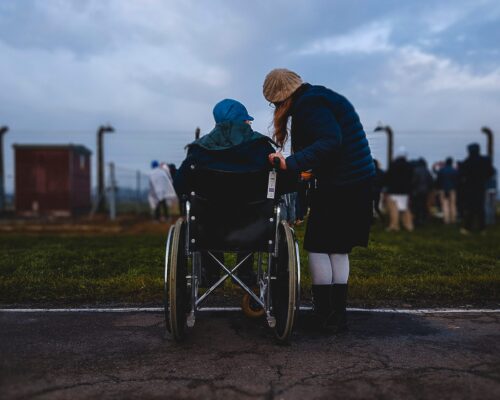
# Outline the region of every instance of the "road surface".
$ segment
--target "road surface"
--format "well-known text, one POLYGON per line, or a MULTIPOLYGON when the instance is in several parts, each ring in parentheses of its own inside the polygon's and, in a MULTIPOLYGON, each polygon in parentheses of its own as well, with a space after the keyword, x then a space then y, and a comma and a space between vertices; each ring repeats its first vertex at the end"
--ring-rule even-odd
POLYGON ((165 338, 162 313, 38 313, 32 314, 0 313, 0 399, 141 399, 152 398, 211 399, 299 399, 320 398, 365 399, 369 398, 406 399, 500 399, 500 314, 448 314, 414 315, 384 313, 350 312, 350 332, 330 337, 309 332, 302 316, 289 346, 276 345, 269 330, 260 321, 248 320, 239 313, 209 313, 201 315, 190 338, 185 344, 179 345, 165 338))

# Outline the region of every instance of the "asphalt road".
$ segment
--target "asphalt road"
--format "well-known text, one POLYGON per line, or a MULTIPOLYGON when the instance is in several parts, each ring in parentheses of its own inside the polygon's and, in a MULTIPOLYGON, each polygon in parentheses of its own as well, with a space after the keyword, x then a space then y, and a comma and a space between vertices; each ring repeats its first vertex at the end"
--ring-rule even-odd
POLYGON ((274 399, 342 398, 347 399, 500 399, 500 314, 455 314, 411 315, 352 312, 350 316, 350 331, 346 334, 329 337, 308 332, 302 319, 289 347, 275 345, 269 330, 260 322, 248 320, 238 313, 204 314, 200 318, 190 339, 181 346, 165 338, 162 315, 158 313, 112 314, 20 314, 0 313, 0 399, 15 399, 178 398, 195 399, 222 398, 226 400, 251 398, 274 399))

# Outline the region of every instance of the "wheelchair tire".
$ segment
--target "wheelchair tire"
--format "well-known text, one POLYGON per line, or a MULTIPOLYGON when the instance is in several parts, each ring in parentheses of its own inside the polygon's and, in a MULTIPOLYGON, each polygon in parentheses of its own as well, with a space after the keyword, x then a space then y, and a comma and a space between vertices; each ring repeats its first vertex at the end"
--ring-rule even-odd
POLYGON ((186 321, 188 306, 189 306, 186 273, 187 275, 187 259, 185 245, 185 224, 182 218, 179 218, 175 224, 170 229, 167 242, 165 268, 164 291, 164 309, 166 325, 167 329, 175 340, 179 342, 185 339, 187 330, 186 321))
POLYGON ((276 320, 276 325, 274 329, 277 340, 281 342, 287 342, 292 332, 299 301, 300 290, 299 285, 299 261, 297 251, 296 241, 292 230, 286 221, 282 221, 278 228, 278 257, 274 259, 274 274, 276 278, 272 281, 271 286, 272 305, 273 315, 276 320))

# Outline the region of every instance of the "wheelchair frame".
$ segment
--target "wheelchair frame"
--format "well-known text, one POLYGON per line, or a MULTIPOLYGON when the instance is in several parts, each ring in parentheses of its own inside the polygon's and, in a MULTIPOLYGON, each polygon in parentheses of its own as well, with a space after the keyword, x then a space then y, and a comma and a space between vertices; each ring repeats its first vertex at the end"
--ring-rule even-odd
POLYGON ((288 341, 292 332, 296 314, 300 307, 300 261, 298 244, 293 230, 286 221, 281 221, 279 201, 275 201, 274 216, 268 221, 274 224, 274 241, 269 240, 269 252, 257 252, 257 273, 258 295, 235 274, 239 268, 254 252, 250 252, 232 267, 227 266, 216 257, 212 251, 206 251, 224 272, 223 276, 202 294, 198 293, 201 276, 201 252, 190 250, 190 244, 196 240, 190 236, 190 224, 195 221, 195 216, 191 214, 191 205, 189 200, 186 204, 186 217, 178 219, 174 226, 170 227, 166 243, 164 286, 164 308, 166 328, 176 342, 185 340, 189 329, 194 328, 197 312, 203 310, 203 302, 229 277, 257 304, 263 309, 268 326, 273 329, 277 340, 281 342, 288 341))

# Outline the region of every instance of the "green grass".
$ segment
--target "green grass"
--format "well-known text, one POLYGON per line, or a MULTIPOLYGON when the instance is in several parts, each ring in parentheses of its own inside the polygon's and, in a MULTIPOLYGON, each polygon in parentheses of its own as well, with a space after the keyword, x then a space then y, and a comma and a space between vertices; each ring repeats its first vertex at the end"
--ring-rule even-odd
MULTIPOLYGON (((48 234, 38 235, 0 234, 0 304, 23 303, 35 304, 48 303, 56 304, 107 303, 160 303, 162 296, 163 264, 165 235, 161 234, 74 236, 48 234)), ((387 233, 379 225, 373 228, 369 249, 356 249, 351 256, 350 297, 355 304, 385 304, 440 305, 495 304, 500 302, 500 225, 490 228, 486 236, 475 235, 461 236, 455 228, 438 225, 430 225, 414 232, 387 233)), ((307 268, 307 254, 302 250, 303 288, 307 298, 310 278, 307 268)), ((296 233, 302 241, 303 231, 302 226, 296 233)))
POLYGON ((369 300, 382 299, 398 299, 411 302, 418 301, 422 302, 440 300, 456 303, 500 301, 500 226, 491 229, 486 236, 474 235, 463 237, 455 228, 436 225, 410 233, 388 233, 381 230, 374 231, 369 249, 357 249, 353 255, 353 287, 355 296, 369 300))

